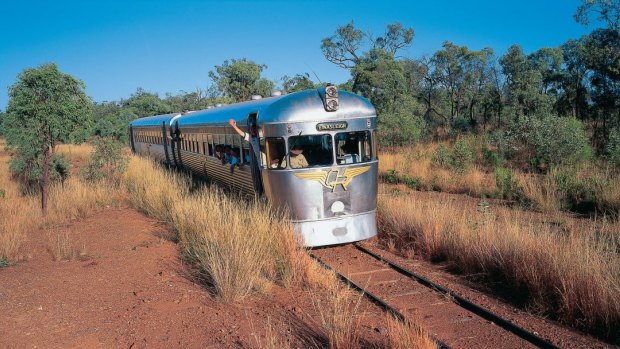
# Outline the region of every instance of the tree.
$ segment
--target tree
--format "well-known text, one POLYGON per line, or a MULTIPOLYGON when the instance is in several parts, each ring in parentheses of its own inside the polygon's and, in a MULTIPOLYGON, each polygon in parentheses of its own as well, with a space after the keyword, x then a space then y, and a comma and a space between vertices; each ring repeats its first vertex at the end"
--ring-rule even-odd
POLYGON ((533 67, 527 56, 524 55, 519 45, 512 45, 507 52, 500 60, 502 70, 506 78, 506 85, 507 103, 512 109, 515 115, 532 115, 538 113, 546 113, 551 109, 552 99, 543 93, 543 73, 533 67))
POLYGON ((41 206, 43 214, 46 215, 48 190, 50 181, 50 165, 57 144, 76 141, 83 137, 84 130, 89 128, 92 118, 92 102, 85 92, 85 84, 72 76, 59 71, 55 63, 41 65, 37 68, 28 68, 18 75, 17 80, 9 89, 9 100, 6 119, 4 123, 7 146, 12 153, 11 166, 12 171, 26 180, 33 180, 38 182, 41 192, 41 206))
POLYGON ((262 64, 258 64, 243 58, 238 60, 232 59, 231 61, 225 60, 223 64, 219 66, 215 66, 215 71, 210 71, 209 76, 217 87, 223 96, 232 98, 235 101, 248 101, 252 95, 270 96, 275 85, 273 81, 261 77, 261 73, 267 66, 262 64))
POLYGON ((136 115, 141 118, 142 117, 165 114, 172 112, 171 108, 159 98, 157 94, 148 92, 139 87, 135 93, 131 95, 129 99, 121 101, 121 106, 124 108, 129 108, 136 115))
POLYGON ((574 16, 575 20, 579 23, 584 25, 588 25, 590 20, 589 16, 593 13, 597 15, 597 20, 606 23, 608 28, 618 33, 620 30, 620 2, 617 0, 582 0, 582 5, 579 6, 574 16))
POLYGON ((286 76, 286 75, 282 77, 282 86, 283 90, 287 93, 291 93, 305 90, 310 89, 314 89, 318 87, 310 78, 309 73, 305 73, 301 74, 297 74, 292 77, 286 76))
POLYGON ((7 115, 3 112, 0 112, 0 136, 4 135, 3 134, 3 122, 6 116, 7 115))
POLYGON ((406 28, 398 22, 387 25, 384 35, 376 38, 371 34, 365 34, 354 26, 354 21, 346 25, 337 27, 335 34, 327 38, 322 39, 321 49, 326 59, 340 67, 348 69, 352 69, 358 65, 365 57, 367 53, 377 49, 388 53, 395 57, 398 51, 411 45, 414 34, 413 28, 406 28), (367 52, 360 52, 361 47, 367 47, 367 52))

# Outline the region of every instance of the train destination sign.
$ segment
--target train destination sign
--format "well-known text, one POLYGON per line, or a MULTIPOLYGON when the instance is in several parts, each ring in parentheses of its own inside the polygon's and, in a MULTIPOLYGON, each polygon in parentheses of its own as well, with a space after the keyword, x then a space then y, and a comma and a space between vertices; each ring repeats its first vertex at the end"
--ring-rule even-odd
POLYGON ((348 123, 344 121, 340 121, 342 122, 329 122, 321 123, 317 124, 316 128, 318 131, 322 131, 339 130, 348 128, 348 123))

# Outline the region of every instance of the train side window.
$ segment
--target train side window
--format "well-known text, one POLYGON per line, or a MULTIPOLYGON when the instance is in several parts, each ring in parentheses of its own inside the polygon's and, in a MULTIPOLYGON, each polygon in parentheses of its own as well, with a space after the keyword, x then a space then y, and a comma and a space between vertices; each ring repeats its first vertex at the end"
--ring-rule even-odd
POLYGON ((266 140, 266 154, 267 167, 270 169, 282 169, 286 168, 286 151, 285 142, 284 138, 278 137, 267 137, 266 140))
POLYGON ((337 133, 335 136, 337 161, 338 164, 350 164, 367 162, 372 160, 371 143, 371 136, 370 131, 360 131, 356 132, 347 132, 337 133))
POLYGON ((207 137, 207 143, 205 143, 207 147, 207 154, 210 156, 214 156, 213 151, 213 136, 210 134, 208 134, 207 137))

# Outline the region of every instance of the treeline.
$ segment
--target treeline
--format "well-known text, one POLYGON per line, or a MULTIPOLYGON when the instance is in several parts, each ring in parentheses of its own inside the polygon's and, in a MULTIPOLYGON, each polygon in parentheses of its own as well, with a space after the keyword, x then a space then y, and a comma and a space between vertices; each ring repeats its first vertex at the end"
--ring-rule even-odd
MULTIPOLYGON (((447 41, 435 54, 418 58, 401 57, 402 51, 414 42, 414 30, 397 23, 388 25, 385 32, 379 36, 361 30, 351 23, 338 27, 333 35, 322 40, 321 49, 327 60, 351 72, 351 79, 339 86, 371 99, 378 112, 382 146, 402 146, 424 140, 451 140, 467 133, 485 135, 498 150, 499 156, 507 157, 525 147, 528 154, 544 154, 533 161, 534 167, 564 160, 553 154, 571 153, 583 158, 598 154, 620 163, 620 3, 616 0, 584 0, 574 18, 585 25, 594 16, 603 26, 580 38, 571 39, 559 47, 543 48, 527 55, 519 45, 512 45, 505 54, 498 56, 491 47, 476 51, 447 41), (570 145, 558 152, 553 146, 570 145)), ((91 120, 84 123, 84 135, 110 136, 126 141, 128 122, 136 118, 159 114, 204 109, 211 105, 248 100, 254 94, 269 96, 275 87, 289 93, 318 86, 307 73, 285 76, 278 81, 272 81, 261 76, 266 66, 244 58, 225 61, 208 73, 213 83, 206 88, 161 96, 139 88, 129 97, 120 101, 93 103, 91 120)))

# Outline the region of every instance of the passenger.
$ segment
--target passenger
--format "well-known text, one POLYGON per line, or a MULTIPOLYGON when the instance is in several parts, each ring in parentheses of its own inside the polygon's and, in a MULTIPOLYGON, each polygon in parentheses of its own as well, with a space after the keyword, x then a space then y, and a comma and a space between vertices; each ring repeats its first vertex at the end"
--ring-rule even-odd
POLYGON ((233 128, 236 132, 238 134, 242 137, 245 141, 250 142, 251 136, 250 134, 241 130, 237 125, 236 121, 232 119, 229 119, 229 123, 233 128))
POLYGON ((308 167, 308 163, 305 157, 302 153, 303 153, 303 149, 300 145, 295 145, 290 152, 291 169, 292 168, 303 168, 308 167))
POLYGON ((231 164, 230 168, 231 174, 234 174, 234 170, 235 166, 241 166, 242 164, 240 163, 239 150, 237 149, 232 149, 230 159, 230 164, 231 164))
POLYGON ((231 151, 231 146, 229 145, 225 145, 223 149, 224 149, 223 154, 222 161, 222 165, 231 163, 232 152, 231 151))
POLYGON ((216 145, 215 148, 215 156, 218 160, 222 160, 224 155, 223 150, 221 145, 216 145))

